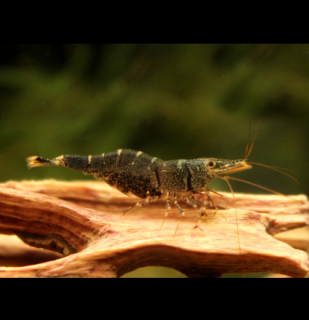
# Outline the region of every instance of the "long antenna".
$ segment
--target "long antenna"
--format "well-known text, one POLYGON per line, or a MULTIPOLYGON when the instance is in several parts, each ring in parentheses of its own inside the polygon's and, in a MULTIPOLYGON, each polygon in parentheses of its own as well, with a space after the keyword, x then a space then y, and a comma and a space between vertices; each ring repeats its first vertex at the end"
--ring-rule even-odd
POLYGON ((251 121, 250 119, 249 129, 247 142, 244 155, 243 159, 247 159, 246 155, 248 150, 250 137, 251 125, 251 121))
POLYGON ((257 134, 259 130, 260 125, 262 120, 262 118, 261 118, 258 125, 257 129, 252 142, 248 152, 245 157, 244 159, 248 159, 249 156, 252 150, 257 134))
MULTIPOLYGON (((240 242, 239 228, 238 221, 238 215, 237 210, 236 201, 233 189, 229 181, 228 180, 228 176, 225 176, 224 179, 228 185, 231 191, 233 198, 234 206, 235 210, 236 224, 237 235, 238 241, 239 253, 242 258, 242 254, 240 242)), ((242 272, 244 277, 245 277, 244 268, 243 260, 241 257, 242 261, 242 272)))
MULTIPOLYGON (((256 139, 257 134, 259 130, 262 119, 263 118, 261 118, 258 124, 253 140, 249 149, 249 145, 251 126, 251 119, 250 122, 248 140, 246 146, 245 152, 243 160, 247 160, 253 148, 254 143, 256 139)), ((294 178, 294 177, 283 171, 282 170, 293 172, 293 171, 288 169, 274 166, 268 165, 263 164, 249 161, 247 161, 248 164, 252 164, 261 166, 266 167, 270 169, 274 170, 286 175, 287 176, 293 180, 298 184, 300 183, 294 178)))
POLYGON ((228 179, 229 180, 234 180, 249 184, 250 184, 257 187, 268 191, 276 194, 290 198, 289 196, 276 191, 268 188, 249 181, 238 178, 233 177, 229 176, 224 176, 226 177, 218 177, 224 180, 228 179))
POLYGON ((291 170, 279 167, 272 166, 259 163, 251 162, 252 161, 248 162, 247 163, 261 166, 266 167, 273 170, 277 171, 287 176, 293 180, 298 184, 300 184, 294 177, 290 175, 283 171, 282 170, 284 170, 293 171, 291 170), (279 170, 280 168, 281 170, 279 170))
POLYGON ((237 231, 238 239, 239 249, 240 255, 241 253, 240 240, 239 233, 238 222, 238 218, 236 202, 234 192, 232 187, 229 181, 227 180, 229 179, 224 179, 228 185, 231 191, 233 198, 235 210, 236 219, 237 231))

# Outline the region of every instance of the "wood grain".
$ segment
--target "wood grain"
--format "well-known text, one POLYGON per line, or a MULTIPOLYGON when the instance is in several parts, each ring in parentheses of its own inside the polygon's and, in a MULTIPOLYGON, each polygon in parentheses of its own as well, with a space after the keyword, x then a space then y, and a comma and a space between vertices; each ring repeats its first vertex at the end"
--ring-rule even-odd
MULTIPOLYGON (((224 198, 214 194, 214 201, 220 208, 213 217, 214 210, 207 210, 207 216, 201 220, 196 228, 198 210, 186 207, 185 203, 180 203, 185 211, 185 216, 179 225, 180 215, 177 208, 172 208, 161 229, 165 211, 165 203, 164 199, 140 208, 133 208, 121 218, 121 212, 138 201, 136 197, 129 197, 110 187, 103 182, 91 181, 77 181, 69 182, 50 180, 41 181, 9 181, 0 185, 0 233, 16 235, 25 242, 33 247, 46 248, 40 252, 57 252, 55 256, 43 257, 43 262, 16 267, 4 266, 0 267, 0 277, 118 277, 143 266, 163 266, 176 269, 190 277, 217 277, 229 273, 276 273, 296 277, 305 277, 309 270, 309 258, 305 251, 294 248, 273 236, 281 232, 308 226, 309 216, 309 205, 306 195, 291 196, 236 194, 239 237, 237 231, 234 202, 229 193, 222 193, 224 198), (179 226, 176 236, 174 230, 179 226)), ((5 254, 1 249, 0 241, 0 264, 5 254)), ((9 255, 18 257, 18 251, 14 256, 14 245, 9 255)))

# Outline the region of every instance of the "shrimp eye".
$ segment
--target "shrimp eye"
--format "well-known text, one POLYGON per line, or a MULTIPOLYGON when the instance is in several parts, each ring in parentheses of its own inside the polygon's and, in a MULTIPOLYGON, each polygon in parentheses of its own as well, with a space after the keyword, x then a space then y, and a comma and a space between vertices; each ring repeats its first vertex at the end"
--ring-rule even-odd
POLYGON ((212 160, 210 160, 207 164, 208 167, 212 168, 216 166, 216 162, 212 160))

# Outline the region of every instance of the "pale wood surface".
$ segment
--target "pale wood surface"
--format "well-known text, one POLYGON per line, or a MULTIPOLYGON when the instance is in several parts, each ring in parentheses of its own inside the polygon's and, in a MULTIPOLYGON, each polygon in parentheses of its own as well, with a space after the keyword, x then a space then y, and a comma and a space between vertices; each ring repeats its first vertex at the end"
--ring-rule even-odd
MULTIPOLYGON (((138 201, 136 197, 129 197, 99 181, 81 181, 67 182, 51 180, 11 182, 0 184, 0 233, 17 235, 30 245, 60 252, 61 254, 43 250, 37 251, 42 253, 41 260, 37 258, 32 265, 27 265, 27 260, 18 264, 18 259, 24 259, 26 255, 21 255, 12 244, 9 257, 16 258, 14 263, 8 263, 8 251, 9 243, 1 247, 0 237, 0 262, 5 261, 8 266, 25 265, 21 267, 0 267, 0 277, 117 277, 143 266, 164 266, 174 268, 191 277, 218 277, 226 273, 278 273, 296 277, 305 277, 309 270, 309 258, 305 251, 296 249, 272 236, 281 232, 308 226, 309 216, 309 204, 306 196, 302 195, 292 196, 236 194, 237 202, 238 224, 240 244, 238 239, 234 203, 229 193, 223 193, 224 197, 214 195, 214 200, 220 208, 214 217, 211 209, 207 210, 208 216, 199 223, 200 228, 195 228, 198 210, 187 207, 184 203, 180 202, 186 213, 175 236, 175 231, 180 219, 180 215, 177 209, 173 207, 161 228, 165 212, 165 199, 130 211, 121 218, 121 212, 138 201)), ((308 249, 308 232, 301 236, 301 249, 308 249)), ((36 250, 29 246, 28 258, 31 250, 36 250)))

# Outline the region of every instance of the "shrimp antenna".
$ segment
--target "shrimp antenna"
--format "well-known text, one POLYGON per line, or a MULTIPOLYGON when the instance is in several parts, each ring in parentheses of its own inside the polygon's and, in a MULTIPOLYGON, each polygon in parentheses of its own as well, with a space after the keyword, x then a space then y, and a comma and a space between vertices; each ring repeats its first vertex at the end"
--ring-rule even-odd
POLYGON ((228 177, 224 177, 223 180, 225 180, 229 187, 232 194, 233 198, 234 205, 236 218, 237 234, 238 237, 239 251, 241 255, 242 251, 241 253, 240 241, 239 233, 238 222, 238 217, 237 210, 236 201, 233 189, 229 181, 228 182, 228 177))
POLYGON ((251 119, 250 121, 249 128, 248 137, 247 141, 244 155, 243 159, 247 159, 246 155, 248 150, 250 138, 251 124, 251 119))
MULTIPOLYGON (((228 185, 233 197, 234 206, 235 210, 236 224, 237 235, 238 241, 239 252, 241 256, 242 254, 240 243, 239 229, 238 220, 238 216, 236 202, 235 195, 232 187, 229 181, 228 180, 229 176, 224 176, 226 177, 219 177, 226 181, 227 185, 228 185)), ((245 276, 244 269, 242 263, 242 271, 244 278, 245 276)))
MULTIPOLYGON (((249 149, 249 142, 251 126, 251 119, 250 122, 248 139, 246 146, 245 153, 243 160, 247 160, 253 148, 254 143, 261 124, 262 118, 261 118, 258 125, 255 135, 249 149)), ((294 171, 285 168, 277 167, 263 164, 249 161, 251 162, 247 162, 248 164, 252 164, 261 166, 266 167, 273 170, 277 171, 287 176, 293 180, 298 184, 300 183, 294 178, 294 177, 283 171, 282 170, 290 171, 292 172, 294 171)))
POLYGON ((266 167, 270 169, 274 170, 283 174, 287 176, 293 180, 298 184, 300 184, 294 177, 283 171, 284 170, 291 171, 295 173, 294 171, 284 168, 272 166, 259 163, 251 162, 252 161, 248 162, 247 163, 261 166, 266 167))
MULTIPOLYGON (((261 122, 262 119, 260 119, 257 129, 252 142, 250 147, 249 150, 248 149, 248 146, 249 140, 248 140, 246 148, 245 155, 244 159, 248 159, 249 156, 253 148, 253 147, 257 134, 258 133, 261 122), (247 153, 247 149, 249 151, 247 153)), ((250 133, 250 128, 249 129, 249 135, 250 133)), ((250 123, 250 127, 251 127, 251 121, 250 123)))
POLYGON ((222 177, 220 177, 221 179, 226 180, 234 180, 249 184, 250 184, 257 187, 268 191, 276 194, 290 198, 290 197, 286 195, 271 189, 266 187, 264 187, 255 183, 245 180, 242 179, 229 176, 225 176, 224 178, 222 177))

